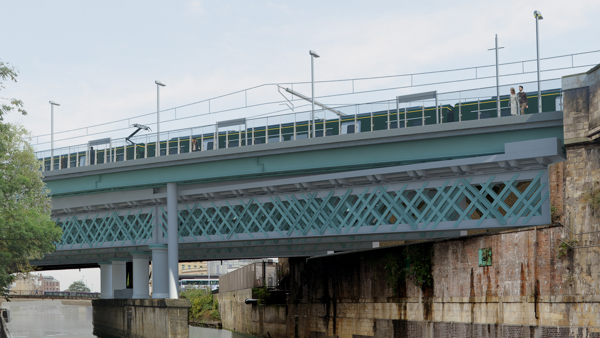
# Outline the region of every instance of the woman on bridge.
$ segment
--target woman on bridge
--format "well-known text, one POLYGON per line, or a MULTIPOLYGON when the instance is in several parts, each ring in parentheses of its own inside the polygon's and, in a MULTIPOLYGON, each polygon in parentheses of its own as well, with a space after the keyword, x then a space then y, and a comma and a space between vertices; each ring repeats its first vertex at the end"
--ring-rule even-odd
POLYGON ((510 89, 509 106, 511 109, 511 115, 515 116, 518 115, 519 115, 519 101, 517 95, 516 95, 514 87, 511 87, 510 89))

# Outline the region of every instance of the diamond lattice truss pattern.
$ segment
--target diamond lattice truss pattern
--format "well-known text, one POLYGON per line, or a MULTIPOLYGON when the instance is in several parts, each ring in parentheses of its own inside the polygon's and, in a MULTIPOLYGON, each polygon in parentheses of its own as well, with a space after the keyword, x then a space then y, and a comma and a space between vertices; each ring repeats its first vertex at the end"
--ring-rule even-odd
MULTIPOLYGON (((359 234, 386 234, 473 229, 492 226, 501 227, 539 225, 544 207, 549 210, 547 179, 547 170, 527 174, 515 173, 476 179, 463 177, 427 182, 420 181, 404 184, 384 185, 282 195, 276 194, 259 198, 240 199, 179 205, 179 234, 181 243, 223 242, 271 239, 354 235, 359 234)), ((144 245, 152 237, 154 222, 152 207, 135 211, 124 210, 101 214, 78 215, 55 220, 63 230, 63 236, 58 249, 83 248, 144 245)), ((160 207, 159 225, 161 241, 166 237, 167 215, 164 207, 160 207)))
POLYGON ((154 224, 154 214, 150 211, 153 209, 140 209, 134 213, 133 210, 117 212, 98 213, 81 216, 76 216, 68 217, 63 220, 57 218, 56 223, 63 229, 63 235, 61 241, 57 244, 57 249, 64 249, 76 247, 97 247, 105 245, 130 246, 144 244, 152 237, 152 232, 154 224))

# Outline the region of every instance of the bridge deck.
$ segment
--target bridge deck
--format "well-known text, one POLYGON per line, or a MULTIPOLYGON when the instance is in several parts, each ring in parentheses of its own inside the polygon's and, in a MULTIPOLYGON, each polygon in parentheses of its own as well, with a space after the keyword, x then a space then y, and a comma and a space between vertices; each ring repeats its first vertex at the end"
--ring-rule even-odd
POLYGON ((116 257, 125 257, 133 250, 146 250, 148 244, 167 243, 166 183, 175 182, 179 184, 178 196, 180 259, 227 259, 251 257, 305 256, 334 251, 365 249, 377 241, 437 238, 458 236, 465 230, 515 227, 548 224, 550 219, 547 165, 564 160, 562 141, 562 112, 549 113, 373 132, 175 155, 45 172, 44 178, 53 194, 53 217, 65 232, 56 252, 35 263, 39 265, 86 264, 116 257))

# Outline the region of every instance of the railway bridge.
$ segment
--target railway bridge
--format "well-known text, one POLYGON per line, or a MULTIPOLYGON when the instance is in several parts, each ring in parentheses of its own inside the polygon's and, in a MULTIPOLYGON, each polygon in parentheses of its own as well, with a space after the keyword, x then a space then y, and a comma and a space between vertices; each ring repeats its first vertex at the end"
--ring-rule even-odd
POLYGON ((101 298, 112 298, 125 287, 125 262, 133 260, 133 298, 148 298, 148 261, 153 265, 153 298, 177 298, 178 261, 305 256, 376 247, 380 241, 416 240, 464 236, 468 230, 536 226, 550 223, 548 165, 564 160, 562 111, 551 111, 537 114, 430 124, 407 128, 393 128, 269 143, 247 142, 246 146, 228 147, 206 151, 177 152, 163 156, 63 168, 44 172, 42 176, 52 194, 52 218, 64 230, 55 252, 31 263, 45 269, 101 266, 101 298))

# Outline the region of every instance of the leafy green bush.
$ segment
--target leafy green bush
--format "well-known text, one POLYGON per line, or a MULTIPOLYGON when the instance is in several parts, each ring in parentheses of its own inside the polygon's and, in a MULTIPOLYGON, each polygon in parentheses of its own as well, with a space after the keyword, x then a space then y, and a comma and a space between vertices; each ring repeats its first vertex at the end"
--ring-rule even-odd
POLYGON ((218 302, 210 291, 203 289, 190 289, 180 293, 180 298, 185 298, 190 300, 191 306, 189 313, 189 320, 202 322, 207 321, 220 321, 220 315, 218 309, 219 307, 218 302))
POLYGON ((400 252, 387 254, 383 260, 384 267, 387 285, 391 288, 396 296, 399 292, 399 287, 400 283, 405 281, 409 277, 413 277, 415 286, 426 287, 433 287, 432 263, 433 245, 425 243, 406 246, 400 252))
POLYGON ((258 300, 258 305, 265 304, 269 304, 269 303, 271 296, 269 289, 266 286, 261 288, 257 287, 256 287, 252 289, 253 293, 258 300))

